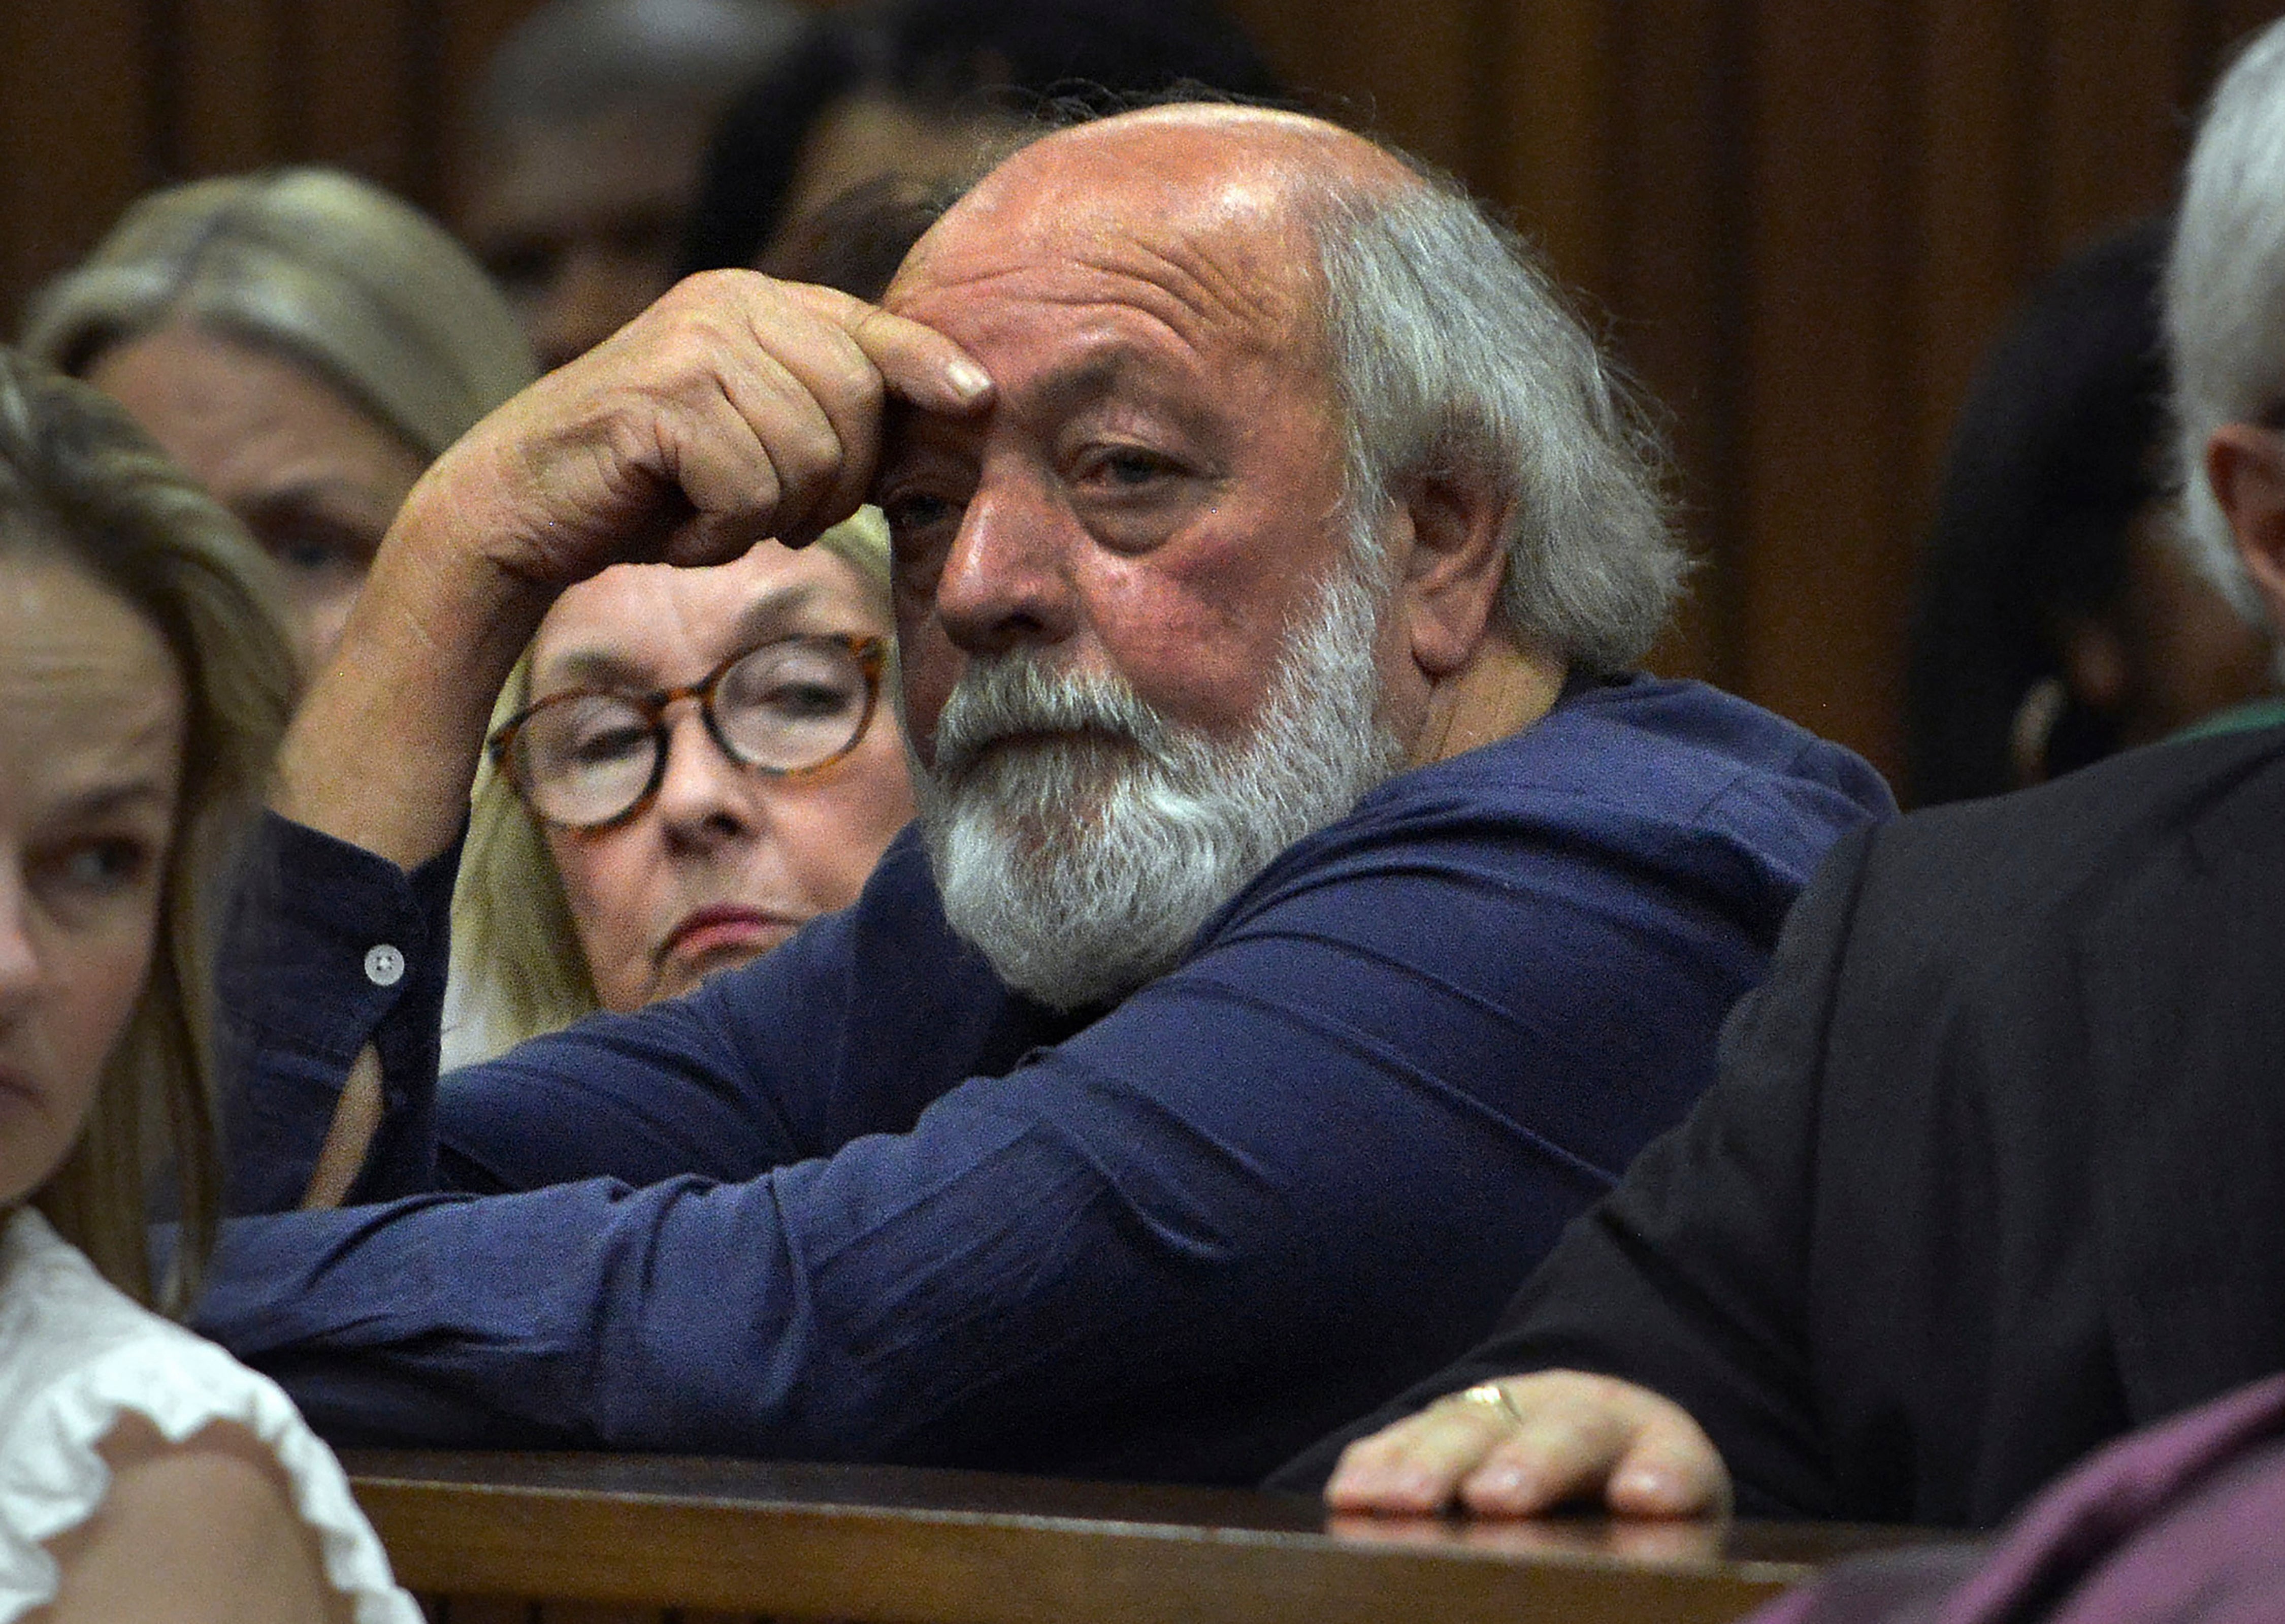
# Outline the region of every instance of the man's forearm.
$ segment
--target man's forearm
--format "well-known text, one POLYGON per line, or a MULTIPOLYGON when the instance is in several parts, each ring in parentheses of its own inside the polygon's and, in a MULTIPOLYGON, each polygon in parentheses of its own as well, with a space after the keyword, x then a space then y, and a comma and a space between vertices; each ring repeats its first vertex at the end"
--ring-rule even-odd
POLYGON ((457 836, 495 695, 554 596, 554 588, 513 577, 451 533, 451 504, 417 488, 383 547, 333 660, 313 685, 282 750, 275 805, 284 816, 373 852, 410 870, 443 851, 457 836))
POLYGON ((305 703, 281 757, 279 812, 411 868, 445 848, 457 831, 495 694, 558 591, 621 561, 723 563, 766 536, 804 543, 856 508, 871 476, 882 399, 890 391, 938 412, 971 413, 990 399, 991 380, 945 336, 831 290, 780 284, 750 272, 719 271, 688 279, 603 346, 540 380, 451 447, 415 487, 381 548, 334 657, 305 703))

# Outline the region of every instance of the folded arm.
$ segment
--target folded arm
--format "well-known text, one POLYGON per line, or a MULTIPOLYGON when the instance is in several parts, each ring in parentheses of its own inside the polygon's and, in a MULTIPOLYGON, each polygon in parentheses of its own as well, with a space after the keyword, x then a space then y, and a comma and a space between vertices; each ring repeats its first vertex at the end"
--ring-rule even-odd
MULTIPOLYGON (((1118 1454, 1138 1436, 1205 1440, 1187 1473, 1240 1481, 1462 1345, 1526 1266, 1701 1083, 1715 1014, 1760 961, 1743 938, 1700 957, 1698 977, 1675 977, 1663 935, 1642 934, 1554 887, 1537 898, 1512 864, 1484 873, 1417 844, 1343 854, 1343 887, 1307 869, 1186 968, 1010 1072, 953 1087, 903 1131, 865 1132, 861 1113, 839 1118, 834 1151, 738 1181, 582 1182, 482 1199, 435 1198, 241 1224, 230 1236, 200 1323, 281 1379, 337 1436, 425 1442, 691 1448, 994 1463, 1038 1470, 1168 1471, 1166 1452, 1118 1454), (1564 1034, 1585 1030, 1590 1012, 1656 1039, 1664 1066, 1623 1123, 1564 1034), (1594 945, 1595 976, 1542 941, 1594 945), (1419 1258, 1438 1259, 1433 1302, 1421 1301, 1419 1258)), ((694 1012, 748 1007, 787 972, 762 961, 745 984, 701 994, 694 1012)), ((927 1037, 897 1031, 883 1047, 925 1053, 927 1037)))

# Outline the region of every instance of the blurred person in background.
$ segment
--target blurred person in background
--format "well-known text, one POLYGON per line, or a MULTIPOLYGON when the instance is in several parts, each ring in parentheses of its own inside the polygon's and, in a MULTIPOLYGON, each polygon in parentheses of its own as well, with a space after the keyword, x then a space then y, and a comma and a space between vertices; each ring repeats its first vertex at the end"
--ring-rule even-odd
POLYGON ((1907 771, 1909 797, 1923 805, 2022 788, 2132 746, 2155 741, 2273 687, 2275 644, 2264 619, 2242 616, 2198 570, 2175 530, 2158 297, 2169 223, 2152 219, 2093 245, 2068 260, 2035 291, 1989 356, 1958 423, 1923 565, 1909 663, 1907 771))
POLYGON ((887 844, 915 811, 903 738, 883 690, 893 644, 886 527, 869 507, 798 553, 766 540, 734 562, 703 569, 622 564, 566 591, 551 609, 499 698, 453 901, 454 973, 483 1017, 480 1029, 446 1032, 447 1063, 467 1063, 603 1008, 620 1013, 690 991, 708 976, 768 952, 810 919, 852 903, 887 844))
POLYGON ((923 184, 973 173, 988 160, 990 145, 1020 129, 1043 100, 1069 98, 1095 106, 1185 84, 1259 99, 1281 96, 1276 75, 1245 33, 1210 0, 875 0, 818 16, 777 64, 750 84, 725 115, 705 158, 686 256, 686 270, 754 266, 785 277, 804 274, 828 246, 804 226, 828 202, 852 188, 888 178, 923 184))
POLYGON ((782 0, 554 0, 529 16, 492 55, 475 96, 467 138, 468 158, 457 221, 464 236, 508 294, 544 365, 556 366, 609 336, 672 284, 701 157, 714 122, 736 89, 773 65, 798 35, 800 12, 782 0))
POLYGON ((530 351, 500 296, 460 246, 436 223, 380 188, 345 174, 318 169, 292 169, 170 186, 138 200, 89 256, 37 295, 26 325, 24 348, 35 357, 111 395, 200 483, 243 521, 286 573, 294 632, 306 670, 329 655, 380 541, 415 479, 449 443, 535 375, 530 351))

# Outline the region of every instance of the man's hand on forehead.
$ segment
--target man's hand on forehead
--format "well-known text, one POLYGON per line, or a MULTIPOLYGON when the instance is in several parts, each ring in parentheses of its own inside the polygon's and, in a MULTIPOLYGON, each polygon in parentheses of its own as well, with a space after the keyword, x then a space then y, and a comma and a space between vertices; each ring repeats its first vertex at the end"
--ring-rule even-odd
POLYGON ((431 474, 432 498, 450 504, 454 534, 475 541, 511 576, 560 587, 621 561, 720 563, 768 536, 802 545, 864 500, 877 453, 883 402, 892 395, 930 411, 961 414, 979 408, 992 391, 989 378, 955 343, 930 328, 833 290, 774 281, 749 271, 719 271, 688 279, 601 346, 546 377, 486 420, 431 474))

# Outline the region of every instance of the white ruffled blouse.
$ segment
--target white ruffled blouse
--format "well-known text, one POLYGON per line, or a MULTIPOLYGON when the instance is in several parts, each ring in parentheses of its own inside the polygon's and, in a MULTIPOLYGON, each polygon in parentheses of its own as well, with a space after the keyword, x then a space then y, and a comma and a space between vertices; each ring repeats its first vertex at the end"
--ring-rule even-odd
POLYGON ((181 1442, 216 1420, 237 1423, 271 1448, 286 1472, 296 1510, 318 1535, 326 1575, 353 1604, 357 1624, 420 1624, 421 1614, 409 1596, 393 1583, 380 1541, 356 1504, 339 1463, 276 1385, 208 1341, 140 1307, 112 1286, 35 1212, 24 1208, 7 1219, 0 1233, 0 1624, 4 1624, 54 1599, 59 1574, 44 1542, 88 1519, 108 1491, 109 1471, 97 1447, 124 1412, 139 1414, 169 1440, 181 1442))

